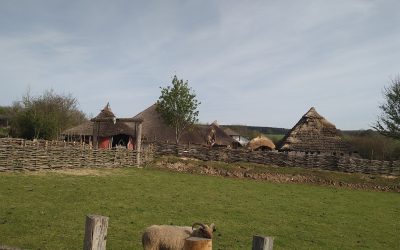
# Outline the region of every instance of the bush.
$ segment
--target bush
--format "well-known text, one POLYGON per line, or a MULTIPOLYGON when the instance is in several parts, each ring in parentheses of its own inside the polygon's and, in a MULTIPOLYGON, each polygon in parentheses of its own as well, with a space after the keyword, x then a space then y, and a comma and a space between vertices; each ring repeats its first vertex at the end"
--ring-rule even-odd
POLYGON ((377 160, 400 160, 400 141, 387 137, 380 134, 371 130, 366 131, 361 131, 357 133, 350 135, 345 135, 344 138, 352 147, 356 151, 359 153, 362 158, 377 160))

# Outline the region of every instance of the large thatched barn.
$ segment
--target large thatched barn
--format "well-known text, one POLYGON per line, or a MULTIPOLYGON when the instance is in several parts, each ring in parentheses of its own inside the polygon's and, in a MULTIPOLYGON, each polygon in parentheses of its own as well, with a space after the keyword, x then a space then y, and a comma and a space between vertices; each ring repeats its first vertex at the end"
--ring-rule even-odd
MULTIPOLYGON (((215 146, 236 147, 236 142, 220 128, 216 122, 215 122, 210 125, 195 125, 190 130, 183 133, 180 139, 180 144, 193 144, 215 146)), ((151 141, 157 141, 162 142, 175 143, 175 132, 174 128, 168 126, 156 109, 156 103, 149 107, 135 116, 134 119, 143 119, 142 128, 142 136, 144 140, 151 141)))
POLYGON ((100 119, 109 118, 109 121, 96 122, 90 121, 84 123, 77 126, 64 131, 62 134, 67 140, 73 140, 89 142, 89 141, 93 141, 93 136, 97 136, 98 140, 98 148, 109 148, 119 146, 123 146, 132 149, 134 148, 135 129, 134 125, 123 122, 116 122, 116 117, 112 111, 108 102, 107 104, 101 111, 93 120, 100 119))
POLYGON ((280 151, 293 151, 310 153, 343 154, 350 154, 351 150, 348 144, 343 141, 340 133, 333 124, 329 122, 316 111, 313 106, 298 122, 281 141, 279 148, 280 151))

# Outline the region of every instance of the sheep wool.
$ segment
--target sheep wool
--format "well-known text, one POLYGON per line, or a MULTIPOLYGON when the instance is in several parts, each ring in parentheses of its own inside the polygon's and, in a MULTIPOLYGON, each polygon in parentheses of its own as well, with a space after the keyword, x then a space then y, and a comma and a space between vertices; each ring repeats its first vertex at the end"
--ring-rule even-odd
POLYGON ((147 228, 143 234, 142 239, 142 243, 145 250, 179 250, 183 249, 185 239, 189 237, 193 231, 191 227, 184 227, 165 225, 154 225, 147 228))

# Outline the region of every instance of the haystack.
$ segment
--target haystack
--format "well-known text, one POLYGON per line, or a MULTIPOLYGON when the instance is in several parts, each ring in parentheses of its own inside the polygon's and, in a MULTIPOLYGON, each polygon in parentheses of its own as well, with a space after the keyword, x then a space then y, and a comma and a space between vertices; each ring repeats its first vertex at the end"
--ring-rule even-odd
POLYGON ((257 137, 252 139, 247 145, 248 148, 252 150, 274 150, 275 148, 275 144, 268 138, 264 136, 259 136, 257 137))
POLYGON ((287 135, 283 138, 279 148, 280 151, 296 151, 310 153, 325 153, 334 154, 338 153, 342 154, 351 152, 349 145, 342 140, 341 135, 334 125, 325 119, 324 117, 317 113, 313 106, 306 114, 304 114, 297 124, 291 129, 287 135))

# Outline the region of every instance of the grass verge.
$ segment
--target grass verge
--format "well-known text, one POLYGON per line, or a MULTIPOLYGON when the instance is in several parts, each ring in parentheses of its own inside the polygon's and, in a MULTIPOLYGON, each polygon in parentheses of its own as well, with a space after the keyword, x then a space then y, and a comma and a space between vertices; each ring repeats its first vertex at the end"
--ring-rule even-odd
POLYGON ((109 170, 81 170, 58 172, 24 173, 0 174, 0 244, 10 245, 28 249, 82 249, 85 215, 90 214, 100 214, 110 217, 107 247, 111 249, 141 249, 140 238, 142 230, 147 226, 153 224, 164 224, 187 225, 197 221, 216 223, 218 230, 213 241, 213 249, 250 249, 252 235, 257 234, 275 236, 275 249, 400 249, 400 195, 396 193, 355 190, 299 184, 274 183, 249 180, 186 174, 148 168, 140 169, 130 168, 109 170))

